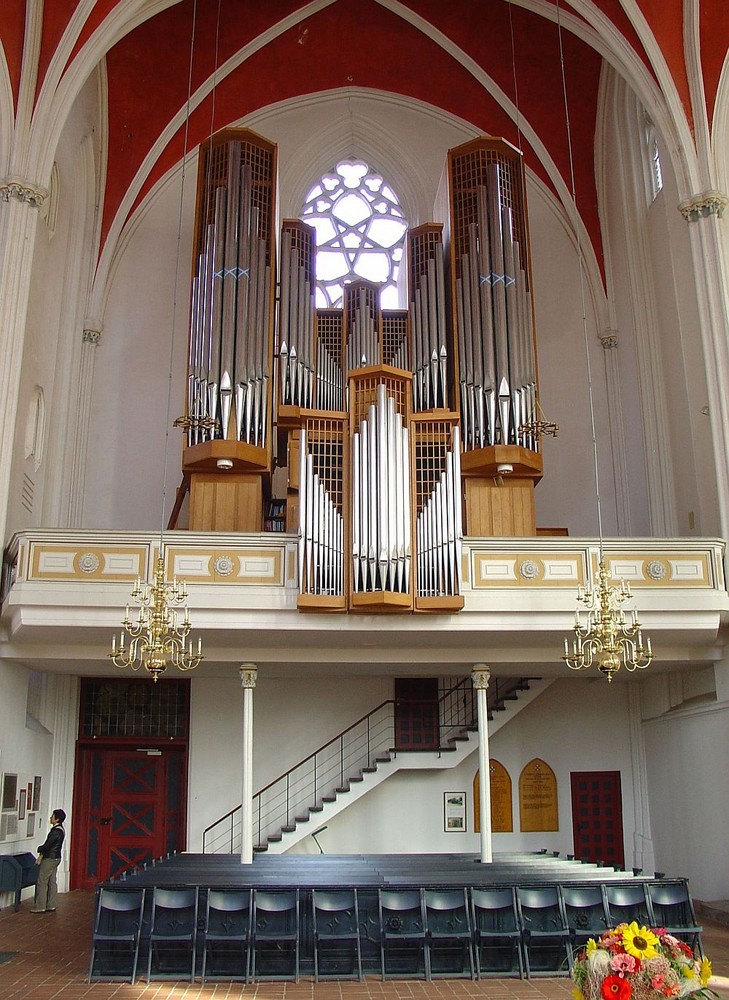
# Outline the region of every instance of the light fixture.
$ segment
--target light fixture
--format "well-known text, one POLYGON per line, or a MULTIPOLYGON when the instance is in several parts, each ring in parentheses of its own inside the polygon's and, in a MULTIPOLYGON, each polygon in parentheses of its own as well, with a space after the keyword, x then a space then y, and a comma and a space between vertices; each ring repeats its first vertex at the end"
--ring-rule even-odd
POLYGON ((575 612, 574 635, 571 642, 565 637, 563 660, 570 669, 578 671, 588 669, 593 665, 611 681, 621 667, 630 672, 645 669, 654 658, 650 637, 643 642, 642 628, 634 609, 627 620, 624 605, 633 598, 629 585, 622 579, 617 586, 609 584, 610 575, 604 552, 599 477, 599 469, 591 369, 584 289, 584 265, 577 207, 576 188, 563 48, 560 0, 556 0, 557 25, 572 197, 576 216, 575 229, 582 317, 582 331, 588 383, 588 398, 592 438, 599 544, 598 581, 595 590, 579 586, 577 601, 583 606, 575 612))
POLYGON ((195 651, 192 641, 186 642, 191 626, 189 610, 185 605, 188 597, 186 583, 173 579, 171 583, 165 580, 165 560, 162 554, 156 560, 155 580, 151 586, 138 579, 130 595, 139 604, 135 620, 130 619, 130 609, 127 605, 117 648, 117 635, 112 636, 112 650, 109 656, 119 668, 146 669, 156 682, 170 664, 183 671, 195 669, 202 659, 202 643, 200 637, 195 651), (178 610, 185 610, 182 619, 178 614, 178 610), (130 641, 126 644, 127 635, 130 641))
POLYGON ((194 2, 193 8, 189 60, 188 89, 185 118, 172 317, 171 322, 161 513, 160 533, 153 584, 149 585, 138 578, 130 596, 138 605, 133 621, 128 604, 118 641, 115 633, 109 657, 116 667, 136 670, 145 669, 156 683, 171 665, 182 671, 189 671, 197 667, 203 658, 202 641, 199 637, 196 650, 188 637, 191 627, 187 598, 187 585, 173 577, 171 582, 165 579, 164 535, 168 464, 168 452, 175 322, 177 314, 179 266, 191 102, 192 72, 197 6, 194 2))
POLYGON ((622 580, 619 587, 609 585, 609 574, 604 558, 600 558, 598 570, 598 585, 596 590, 590 590, 580 587, 577 600, 585 606, 575 612, 574 636, 570 650, 568 639, 564 639, 565 652, 562 658, 570 669, 577 670, 587 669, 595 663, 610 683, 615 673, 623 666, 629 671, 645 669, 653 659, 650 637, 643 644, 642 627, 633 609, 628 620, 623 606, 632 596, 629 585, 622 580))

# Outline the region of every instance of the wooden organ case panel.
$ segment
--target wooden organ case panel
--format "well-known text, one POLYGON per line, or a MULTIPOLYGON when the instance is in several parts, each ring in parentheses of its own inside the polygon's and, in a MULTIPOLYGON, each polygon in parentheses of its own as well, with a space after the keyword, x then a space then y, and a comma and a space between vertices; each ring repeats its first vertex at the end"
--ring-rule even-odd
POLYGON ((462 470, 466 481, 466 532, 470 535, 536 535, 532 489, 543 473, 538 437, 533 431, 537 414, 536 358, 533 330, 533 313, 523 165, 520 153, 503 140, 482 137, 449 151, 448 168, 450 211, 450 238, 449 255, 454 359, 463 442, 462 470))
POLYGON ((234 129, 215 134, 200 150, 190 321, 186 442, 183 454, 183 471, 190 476, 190 530, 229 530, 258 531, 262 529, 263 488, 271 466, 271 376, 275 291, 275 208, 276 146, 246 129, 234 129))

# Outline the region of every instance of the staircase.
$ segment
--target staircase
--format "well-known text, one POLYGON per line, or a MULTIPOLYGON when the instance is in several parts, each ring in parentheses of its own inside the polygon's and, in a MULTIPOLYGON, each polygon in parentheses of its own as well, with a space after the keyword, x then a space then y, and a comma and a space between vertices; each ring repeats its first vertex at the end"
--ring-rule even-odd
MULTIPOLYGON (((395 701, 384 702, 254 795, 253 816, 255 852, 283 853, 399 770, 453 768, 478 746, 476 698, 471 679, 467 676, 450 687, 439 699, 439 722, 440 746, 432 750, 395 750, 395 701)), ((493 734, 552 683, 539 677, 492 680, 487 693, 489 735, 493 734)), ((203 853, 239 853, 241 843, 241 807, 237 806, 206 829, 203 834, 203 853)))

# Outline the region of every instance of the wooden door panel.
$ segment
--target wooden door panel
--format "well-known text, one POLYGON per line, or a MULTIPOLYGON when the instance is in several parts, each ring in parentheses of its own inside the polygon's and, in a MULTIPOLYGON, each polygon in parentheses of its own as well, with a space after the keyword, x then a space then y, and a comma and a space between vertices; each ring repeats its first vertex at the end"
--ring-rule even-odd
POLYGON ((620 771, 603 771, 599 772, 571 772, 571 783, 574 853, 576 858, 593 862, 601 861, 619 868, 624 868, 624 851, 621 782, 620 771))
POLYGON ((395 682, 395 747, 402 750, 437 749, 439 745, 439 724, 438 683, 437 678, 397 678, 395 682))

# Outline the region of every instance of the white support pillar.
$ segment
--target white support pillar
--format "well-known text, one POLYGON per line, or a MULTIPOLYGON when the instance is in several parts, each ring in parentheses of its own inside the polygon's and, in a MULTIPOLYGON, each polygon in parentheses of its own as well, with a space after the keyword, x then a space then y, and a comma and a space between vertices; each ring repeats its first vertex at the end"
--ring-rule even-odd
POLYGON ((492 846, 490 786, 487 691, 490 680, 490 669, 484 664, 476 664, 472 669, 472 680, 477 699, 479 747, 479 805, 480 827, 480 859, 482 863, 489 863, 493 861, 492 846))
POLYGON ((241 685, 243 689, 243 741, 241 819, 241 864, 249 864, 253 863, 253 690, 256 686, 257 668, 253 663, 245 663, 240 666, 241 685))

